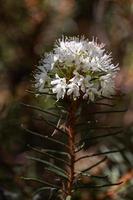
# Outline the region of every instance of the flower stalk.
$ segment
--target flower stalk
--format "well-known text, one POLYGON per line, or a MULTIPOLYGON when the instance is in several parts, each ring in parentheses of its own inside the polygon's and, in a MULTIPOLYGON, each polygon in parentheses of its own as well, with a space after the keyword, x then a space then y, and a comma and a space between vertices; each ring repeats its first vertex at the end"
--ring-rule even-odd
POLYGON ((75 131, 76 117, 75 111, 76 107, 76 102, 72 102, 69 108, 69 111, 67 123, 66 125, 68 133, 68 144, 70 148, 70 156, 71 154, 70 163, 69 177, 69 181, 67 185, 67 192, 70 197, 72 194, 72 186, 73 186, 75 171, 74 173, 75 157, 75 133, 76 135, 75 131))

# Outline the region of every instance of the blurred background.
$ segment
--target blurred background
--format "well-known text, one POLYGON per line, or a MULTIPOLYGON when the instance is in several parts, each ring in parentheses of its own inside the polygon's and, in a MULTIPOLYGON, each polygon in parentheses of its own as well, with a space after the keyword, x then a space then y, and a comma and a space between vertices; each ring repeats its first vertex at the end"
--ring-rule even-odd
POLYGON ((25 182, 20 179, 21 176, 31 175, 35 174, 37 170, 35 165, 26 160, 26 155, 29 150, 27 146, 28 143, 36 144, 40 140, 37 141, 29 135, 24 132, 21 128, 22 123, 27 124, 28 127, 33 127, 38 130, 39 126, 43 131, 44 125, 40 124, 33 124, 31 117, 32 111, 26 109, 20 105, 23 102, 31 104, 46 104, 46 100, 40 101, 32 95, 28 94, 26 90, 30 88, 33 82, 33 72, 36 68, 41 57, 45 51, 51 50, 55 40, 63 35, 71 36, 84 35, 89 39, 98 38, 98 41, 105 43, 107 51, 112 51, 113 61, 115 64, 119 63, 121 70, 115 84, 127 95, 118 102, 128 109, 128 111, 115 118, 112 116, 111 120, 120 123, 126 128, 127 132, 123 139, 119 138, 112 139, 112 143, 121 147, 126 147, 126 152, 119 157, 111 155, 110 159, 113 164, 105 169, 106 171, 111 170, 112 176, 112 180, 116 181, 120 179, 125 181, 123 186, 116 188, 118 195, 114 195, 115 188, 112 193, 109 189, 105 190, 103 195, 99 194, 97 195, 92 192, 84 191, 80 198, 82 200, 108 199, 127 200, 132 199, 133 190, 131 186, 132 185, 133 171, 132 167, 133 163, 133 138, 132 134, 133 130, 133 45, 133 0, 21 0, 17 1, 13 0, 1 0, 0 13, 0 200, 27 200, 32 199, 31 194, 32 188, 25 182))

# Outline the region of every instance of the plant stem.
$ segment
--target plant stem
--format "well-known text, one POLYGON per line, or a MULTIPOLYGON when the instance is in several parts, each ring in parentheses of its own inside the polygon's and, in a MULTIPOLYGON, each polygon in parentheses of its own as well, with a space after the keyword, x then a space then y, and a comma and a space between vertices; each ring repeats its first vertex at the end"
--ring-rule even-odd
POLYGON ((68 133, 68 143, 70 150, 70 152, 69 152, 71 156, 70 161, 69 179, 69 182, 67 184, 67 191, 68 195, 70 195, 71 197, 73 184, 74 180, 74 177, 75 173, 74 173, 75 157, 75 144, 74 146, 75 140, 75 131, 76 117, 75 113, 76 109, 76 102, 72 102, 70 107, 69 108, 69 113, 67 123, 66 125, 68 133))

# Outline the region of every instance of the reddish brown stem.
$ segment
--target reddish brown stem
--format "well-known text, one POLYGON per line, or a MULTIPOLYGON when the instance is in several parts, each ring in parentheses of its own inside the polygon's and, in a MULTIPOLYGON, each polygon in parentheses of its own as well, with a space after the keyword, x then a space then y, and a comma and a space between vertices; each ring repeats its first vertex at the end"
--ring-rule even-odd
POLYGON ((71 158, 70 159, 70 164, 69 177, 69 181, 67 185, 67 191, 68 195, 70 195, 71 197, 72 192, 72 188, 74 180, 74 174, 75 176, 74 172, 75 158, 75 144, 74 146, 75 140, 75 126, 76 122, 75 111, 76 106, 75 102, 73 103, 72 103, 69 110, 69 114, 67 124, 68 138, 68 146, 69 144, 71 158))

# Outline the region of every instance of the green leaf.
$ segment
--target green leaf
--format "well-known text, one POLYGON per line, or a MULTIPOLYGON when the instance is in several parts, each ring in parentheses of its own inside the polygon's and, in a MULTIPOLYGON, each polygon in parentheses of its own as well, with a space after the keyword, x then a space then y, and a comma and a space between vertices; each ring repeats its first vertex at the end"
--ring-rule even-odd
POLYGON ((79 175, 76 175, 80 177, 80 176, 84 176, 98 179, 107 179, 107 176, 99 176, 91 175, 90 173, 86 172, 80 172, 79 175))
POLYGON ((49 162, 41 159, 39 158, 32 157, 28 156, 28 159, 42 163, 49 166, 50 167, 59 171, 63 173, 64 174, 66 174, 66 171, 58 167, 52 163, 49 162))
POLYGON ((45 169, 50 170, 48 171, 54 172, 54 173, 68 181, 69 180, 67 176, 63 173, 60 171, 59 171, 56 169, 49 167, 45 167, 45 169))
POLYGON ((30 90, 26 90, 28 93, 38 95, 48 95, 52 96, 50 95, 54 96, 54 94, 53 93, 43 92, 35 92, 30 90))
POLYGON ((52 187, 40 187, 42 188, 38 188, 35 192, 34 191, 32 195, 34 196, 36 194, 42 191, 49 190, 53 190, 58 188, 52 187))
POLYGON ((103 139, 107 137, 119 135, 117 134, 122 134, 125 132, 123 130, 119 130, 119 131, 114 132, 100 135, 91 137, 85 137, 85 138, 80 140, 78 144, 75 145, 79 145, 86 141, 90 141, 99 139, 103 138, 103 139))
POLYGON ((69 158, 70 158, 70 154, 69 153, 60 151, 48 149, 42 149, 42 151, 55 154, 63 155, 68 157, 69 158))
POLYGON ((53 184, 46 181, 41 180, 41 179, 29 177, 21 177, 21 179, 28 181, 33 181, 43 184, 47 185, 53 188, 59 189, 61 188, 53 184))
POLYGON ((57 114, 50 112, 39 107, 27 104, 22 103, 20 104, 26 107, 31 109, 40 111, 47 114, 57 117, 59 117, 57 114))
POLYGON ((34 131, 32 131, 26 128, 22 125, 21 124, 21 128, 23 128, 23 130, 24 130, 28 133, 30 133, 34 135, 48 140, 52 142, 54 142, 63 146, 67 148, 68 149, 70 149, 70 147, 64 143, 53 138, 48 136, 46 136, 34 131))
POLYGON ((82 189, 86 188, 87 190, 87 188, 91 189, 95 188, 93 189, 97 188, 108 187, 116 186, 121 184, 124 182, 120 182, 116 183, 112 183, 100 185, 84 184, 79 184, 73 188, 76 190, 78 189, 82 189))
POLYGON ((33 119, 37 120, 41 120, 45 121, 45 122, 56 130, 68 136, 67 132, 64 131, 58 127, 57 127, 56 123, 55 125, 52 121, 49 121, 42 116, 39 118, 34 117, 33 119))
POLYGON ((106 113, 104 114, 109 113, 107 114, 116 113, 126 112, 127 110, 128 109, 125 109, 121 110, 110 110, 98 111, 89 113, 89 115, 98 114, 103 114, 106 113))
POLYGON ((83 173, 90 170, 95 167, 99 165, 107 160, 107 156, 106 156, 100 160, 96 163, 81 171, 83 172, 80 173, 83 173))
POLYGON ((68 162, 69 161, 67 161, 52 154, 48 153, 42 149, 37 149, 39 148, 32 147, 29 145, 28 145, 30 148, 36 152, 43 154, 55 159, 56 160, 60 161, 64 163, 69 166, 70 166, 68 162))
POLYGON ((84 140, 82 144, 80 142, 79 146, 77 143, 77 148, 75 152, 76 153, 83 149, 85 145, 85 144, 84 140))
POLYGON ((92 154, 79 157, 76 161, 75 159, 75 163, 81 160, 91 157, 99 156, 100 155, 110 154, 115 153, 119 153, 125 150, 125 148, 121 149, 115 150, 112 150, 103 152, 97 153, 92 154))

